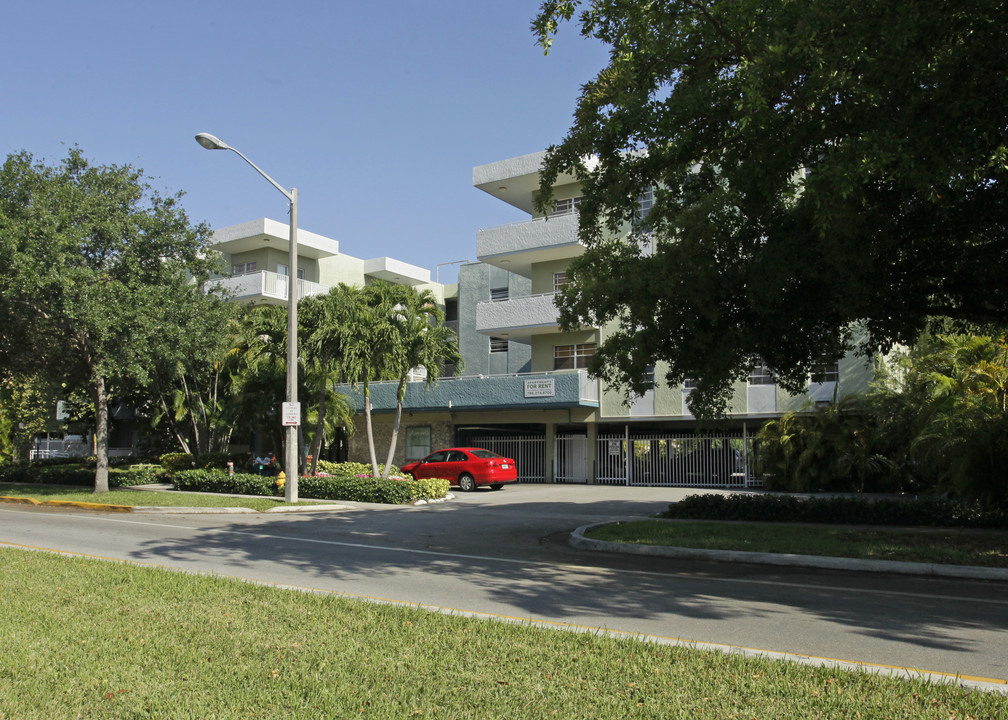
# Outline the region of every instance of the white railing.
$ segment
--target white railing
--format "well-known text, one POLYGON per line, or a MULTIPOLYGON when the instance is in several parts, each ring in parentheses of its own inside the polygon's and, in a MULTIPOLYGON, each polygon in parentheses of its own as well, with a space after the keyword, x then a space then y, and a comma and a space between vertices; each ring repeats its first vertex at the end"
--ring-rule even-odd
MULTIPOLYGON (((212 281, 219 283, 224 288, 234 293, 234 298, 242 298, 263 296, 278 300, 287 300, 289 281, 288 276, 269 271, 257 271, 227 278, 223 278, 212 281)), ((297 291, 299 300, 307 296, 328 292, 328 286, 298 278, 297 283, 297 291)))

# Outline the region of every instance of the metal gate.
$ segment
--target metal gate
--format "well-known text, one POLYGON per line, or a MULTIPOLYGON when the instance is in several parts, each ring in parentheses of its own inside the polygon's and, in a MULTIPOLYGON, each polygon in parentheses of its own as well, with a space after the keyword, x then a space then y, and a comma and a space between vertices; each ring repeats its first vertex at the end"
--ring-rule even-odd
POLYGON ((555 441, 555 482, 574 483, 586 483, 588 479, 588 470, 587 457, 588 441, 586 435, 557 435, 555 441))
POLYGON ((597 480, 599 484, 617 485, 742 488, 762 485, 750 468, 752 438, 741 434, 731 434, 715 436, 700 436, 693 434, 627 434, 622 436, 610 435, 598 437, 597 458, 597 480))
POLYGON ((515 460, 518 476, 518 482, 543 482, 546 476, 545 453, 545 436, 474 436, 469 440, 473 445, 484 448, 498 454, 515 460))

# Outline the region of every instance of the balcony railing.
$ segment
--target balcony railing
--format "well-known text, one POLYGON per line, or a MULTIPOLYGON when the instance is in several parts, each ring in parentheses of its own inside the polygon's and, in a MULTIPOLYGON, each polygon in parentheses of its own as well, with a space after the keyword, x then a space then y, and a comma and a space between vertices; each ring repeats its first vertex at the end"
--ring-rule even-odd
MULTIPOLYGON (((286 301, 288 297, 289 280, 288 276, 269 271, 258 271, 215 280, 231 293, 234 299, 260 298, 282 301, 286 301)), ((328 286, 298 278, 297 283, 297 296, 299 300, 307 296, 324 293, 330 290, 328 286)))
POLYGON ((504 331, 522 334, 535 334, 535 332, 552 332, 558 328, 559 311, 555 303, 556 292, 552 292, 520 297, 514 297, 501 301, 481 302, 477 305, 475 326, 477 331, 488 334, 499 334, 504 331))
MULTIPOLYGON (((499 375, 483 375, 442 378, 429 388, 422 382, 408 382, 404 402, 404 410, 415 411, 552 408, 585 406, 597 408, 599 400, 599 382, 584 370, 579 370, 499 375)), ((369 389, 373 409, 379 412, 395 410, 397 382, 370 382, 369 389)), ((336 389, 352 399, 359 411, 363 410, 362 389, 340 384, 336 389)))

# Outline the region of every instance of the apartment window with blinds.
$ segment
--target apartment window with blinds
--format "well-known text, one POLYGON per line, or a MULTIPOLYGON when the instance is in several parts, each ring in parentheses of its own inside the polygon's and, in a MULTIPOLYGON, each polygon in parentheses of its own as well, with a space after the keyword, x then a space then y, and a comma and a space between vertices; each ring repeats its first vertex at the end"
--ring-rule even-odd
POLYGON ((554 292, 559 292, 565 288, 568 282, 567 273, 565 272, 555 272, 553 275, 553 286, 554 292))
POLYGON ((551 215, 554 216, 569 215, 576 211, 581 202, 582 197, 577 197, 554 201, 551 215))
POLYGON ((683 390, 694 390, 697 386, 697 380, 690 378, 686 378, 683 383, 683 390))
POLYGON ((257 264, 254 260, 253 262, 241 263, 232 264, 232 274, 236 276, 257 272, 257 264))
POLYGON ((771 385, 776 383, 775 378, 769 367, 764 364, 760 364, 754 366, 750 373, 748 381, 750 385, 771 385))
POLYGON ((596 349, 596 343, 586 343, 582 344, 554 346, 554 370, 587 368, 588 364, 596 349))
POLYGON ((814 365, 811 370, 811 383, 825 383, 830 382, 834 383, 838 382, 839 374, 838 363, 823 363, 814 365))
POLYGON ((655 369, 653 365, 647 365, 645 372, 644 381, 648 389, 653 389, 655 384, 655 369))
POLYGON ((493 302, 505 301, 509 299, 509 290, 506 286, 501 288, 492 288, 490 291, 490 300, 493 302))
POLYGON ((508 341, 506 338, 492 337, 490 339, 490 353, 508 353, 508 341))

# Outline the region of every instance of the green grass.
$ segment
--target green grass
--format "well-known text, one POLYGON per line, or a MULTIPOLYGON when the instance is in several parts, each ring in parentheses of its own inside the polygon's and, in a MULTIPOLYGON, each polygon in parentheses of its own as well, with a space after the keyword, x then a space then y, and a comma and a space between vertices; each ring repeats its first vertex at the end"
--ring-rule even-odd
POLYGON ((954 686, 712 652, 432 613, 419 610, 251 585, 239 581, 0 547, 0 638, 0 718, 345 718, 747 718, 1004 718, 1008 712, 1008 698, 1002 695, 965 691, 954 686))
MULTIPOLYGON (((26 484, 0 484, 0 496, 28 498, 40 501, 57 500, 135 506, 190 507, 242 507, 262 511, 285 504, 283 498, 257 497, 239 497, 199 493, 191 493, 170 491, 166 492, 155 492, 124 490, 111 490, 107 493, 97 494, 90 490, 66 486, 26 484)), ((316 503, 301 502, 297 505, 311 505, 316 503)))
POLYGON ((917 529, 868 529, 821 525, 787 525, 768 523, 647 520, 599 526, 587 532, 586 536, 593 539, 637 544, 795 554, 997 567, 1008 567, 1008 531, 987 531, 925 528, 917 529))

